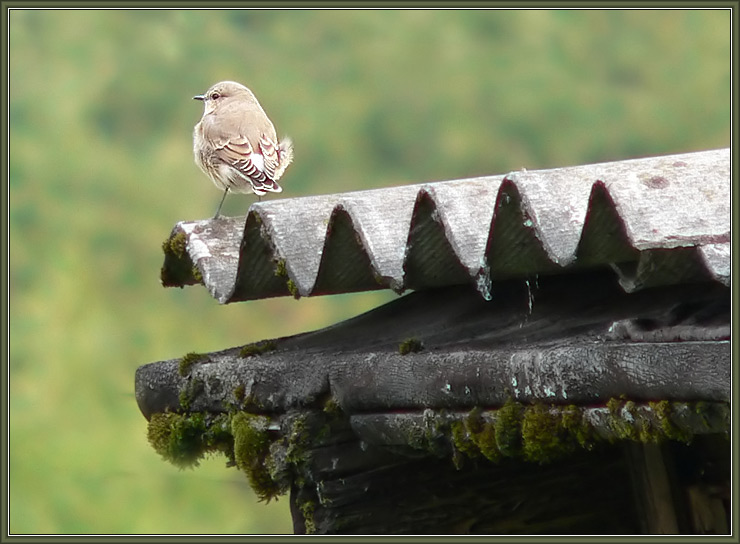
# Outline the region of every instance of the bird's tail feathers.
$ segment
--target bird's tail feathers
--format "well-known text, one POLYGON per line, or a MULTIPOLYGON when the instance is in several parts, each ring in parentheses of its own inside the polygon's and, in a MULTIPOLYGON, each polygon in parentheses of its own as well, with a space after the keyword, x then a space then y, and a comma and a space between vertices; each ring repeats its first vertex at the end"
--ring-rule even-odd
POLYGON ((282 188, 276 181, 267 179, 263 182, 256 181, 254 180, 250 180, 252 191, 259 196, 263 196, 269 192, 277 193, 282 192, 282 188))
POLYGON ((278 164, 275 171, 274 179, 277 180, 281 177, 287 167, 293 161, 293 144, 291 139, 286 137, 281 140, 278 146, 278 164))

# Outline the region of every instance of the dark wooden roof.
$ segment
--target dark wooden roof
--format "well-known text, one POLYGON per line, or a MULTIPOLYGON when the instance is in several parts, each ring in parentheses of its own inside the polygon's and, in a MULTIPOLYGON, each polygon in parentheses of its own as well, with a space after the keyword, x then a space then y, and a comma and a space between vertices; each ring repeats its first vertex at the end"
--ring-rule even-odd
POLYGON ((259 497, 268 499, 288 491, 296 533, 623 533, 728 532, 724 502, 729 496, 729 445, 731 382, 730 325, 730 151, 713 151, 351 193, 255 203, 245 217, 178 223, 164 246, 163 285, 203 284, 220 303, 286 295, 307 296, 385 288, 416 291, 370 312, 322 330, 143 365, 136 372, 136 399, 149 424, 149 441, 164 458, 183 467, 208 452, 221 452, 246 474, 259 497), (692 496, 692 522, 664 499, 670 494, 664 453, 671 458, 692 457, 690 473, 706 475, 712 466, 722 466, 717 476, 683 479, 676 496, 692 496), (681 450, 692 439, 696 449, 681 450))
POLYGON ((190 401, 190 410, 223 411, 235 402, 234 391, 246 385, 247 409, 259 412, 279 412, 310 404, 330 394, 346 413, 425 408, 469 409, 475 406, 499 406, 510 397, 526 402, 538 401, 584 404, 602 403, 621 394, 633 399, 730 400, 729 301, 726 288, 719 284, 667 286, 628 294, 619 287, 612 271, 599 273, 542 277, 536 285, 514 280, 494 284, 494 301, 485 301, 471 285, 419 291, 360 316, 322 330, 274 340, 264 352, 237 347, 205 355, 184 374, 179 371, 180 358, 142 366, 137 373, 137 398, 144 414, 180 409, 181 395, 194 380, 206 384, 190 401))
POLYGON ((471 284, 416 291, 361 316, 318 331, 144 365, 136 371, 136 397, 142 413, 150 420, 149 437, 158 453, 181 467, 207 452, 219 451, 246 473, 257 495, 266 499, 289 492, 295 532, 376 534, 397 533, 545 533, 728 532, 722 503, 729 490, 729 447, 731 376, 729 289, 716 281, 663 286, 626 293, 612 270, 545 276, 536 281, 510 280, 492 283, 492 300, 487 302, 471 284), (665 496, 665 473, 661 454, 663 442, 697 444, 687 468, 693 474, 714 466, 713 452, 718 452, 719 476, 681 484, 680 493, 707 490, 694 512, 720 512, 702 527, 664 501, 643 507, 639 501, 665 496))

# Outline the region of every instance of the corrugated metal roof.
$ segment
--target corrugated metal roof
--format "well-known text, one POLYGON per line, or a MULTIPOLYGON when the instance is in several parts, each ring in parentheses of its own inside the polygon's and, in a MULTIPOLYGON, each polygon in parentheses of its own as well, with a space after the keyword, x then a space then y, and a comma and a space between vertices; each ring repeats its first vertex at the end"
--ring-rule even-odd
POLYGON ((616 271, 625 290, 632 291, 653 285, 713 280, 730 285, 731 183, 730 148, 710 151, 536 171, 523 170, 503 175, 253 203, 245 217, 177 223, 166 246, 162 280, 165 286, 179 286, 201 282, 220 303, 290 295, 307 296, 390 288, 398 291, 472 282, 486 299, 490 297, 490 280, 541 275, 586 268, 610 266, 616 271))

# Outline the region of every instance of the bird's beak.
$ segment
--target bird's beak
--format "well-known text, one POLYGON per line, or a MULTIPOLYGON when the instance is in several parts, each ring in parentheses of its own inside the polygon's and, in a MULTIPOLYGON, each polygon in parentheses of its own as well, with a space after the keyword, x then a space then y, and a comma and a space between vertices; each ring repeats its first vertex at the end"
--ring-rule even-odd
POLYGON ((205 99, 205 96, 203 95, 197 95, 192 98, 196 100, 201 100, 201 101, 205 99))

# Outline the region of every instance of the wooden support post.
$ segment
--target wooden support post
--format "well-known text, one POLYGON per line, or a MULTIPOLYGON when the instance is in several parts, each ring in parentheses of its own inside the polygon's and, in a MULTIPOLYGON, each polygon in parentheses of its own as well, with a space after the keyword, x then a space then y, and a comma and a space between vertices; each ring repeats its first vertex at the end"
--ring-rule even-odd
POLYGON ((631 443, 626 446, 630 471, 635 492, 637 509, 642 531, 646 534, 679 534, 679 528, 669 472, 663 455, 663 451, 660 445, 649 443, 631 443))
POLYGON ((692 521, 692 525, 696 534, 729 534, 729 526, 723 502, 716 491, 709 486, 701 485, 694 485, 687 488, 687 492, 692 521))

